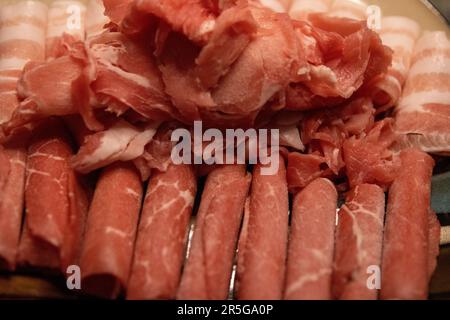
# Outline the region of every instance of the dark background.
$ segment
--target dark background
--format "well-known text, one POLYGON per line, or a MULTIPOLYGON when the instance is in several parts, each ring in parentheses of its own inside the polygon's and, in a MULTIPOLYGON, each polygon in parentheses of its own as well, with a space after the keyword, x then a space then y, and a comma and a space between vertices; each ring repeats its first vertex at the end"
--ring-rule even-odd
POLYGON ((430 0, 431 3, 440 11, 442 15, 444 15, 448 23, 450 22, 450 0, 430 0))

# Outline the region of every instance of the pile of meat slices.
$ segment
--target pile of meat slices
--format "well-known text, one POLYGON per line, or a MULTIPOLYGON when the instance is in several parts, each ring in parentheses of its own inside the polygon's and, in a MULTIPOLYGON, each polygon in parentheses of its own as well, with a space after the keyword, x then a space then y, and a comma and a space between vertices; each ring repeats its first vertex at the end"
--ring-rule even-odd
POLYGON ((128 299, 227 299, 232 280, 236 299, 427 299, 429 280, 434 271, 439 250, 440 223, 430 208, 430 183, 434 161, 426 152, 443 155, 450 154, 450 44, 444 32, 423 32, 417 23, 405 17, 383 17, 380 31, 368 28, 366 4, 348 0, 188 0, 90 0, 87 5, 75 0, 58 0, 48 7, 39 1, 24 1, 0 7, 0 269, 52 270, 67 275, 68 266, 80 265, 83 292, 113 299, 124 293, 128 299), (174 165, 171 161, 171 134, 175 128, 191 128, 194 120, 202 120, 206 128, 279 128, 283 145, 278 173, 268 176, 262 174, 263 164, 254 166, 251 173, 246 165, 174 165), (191 239, 186 239, 192 214, 197 216, 191 239), (346 199, 336 218, 339 191, 346 199), (238 247, 236 277, 231 277, 238 247), (199 188, 199 176, 206 176, 204 188, 199 188))

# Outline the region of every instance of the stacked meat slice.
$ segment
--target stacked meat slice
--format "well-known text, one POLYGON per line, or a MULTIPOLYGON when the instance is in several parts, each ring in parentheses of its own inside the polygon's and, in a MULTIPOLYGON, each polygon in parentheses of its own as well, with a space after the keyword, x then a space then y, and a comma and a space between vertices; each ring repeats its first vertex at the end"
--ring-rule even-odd
MULTIPOLYGON (((314 16, 309 23, 293 20, 286 14, 274 12, 252 1, 239 1, 235 4, 212 7, 202 3, 177 0, 163 1, 125 1, 118 6, 115 1, 105 1, 106 11, 112 21, 110 31, 88 39, 85 46, 73 41, 80 36, 67 32, 62 40, 63 48, 48 55, 59 57, 46 63, 29 65, 21 80, 19 93, 24 100, 11 119, 2 127, 6 133, 31 121, 54 115, 81 114, 90 130, 101 131, 104 127, 93 113, 95 109, 104 109, 119 116, 131 110, 147 120, 166 120, 174 118, 190 125, 193 120, 203 120, 208 126, 223 127, 247 127, 267 122, 271 115, 287 107, 294 110, 305 110, 327 105, 336 105, 353 96, 362 85, 386 71, 390 61, 390 50, 382 45, 377 35, 367 27, 366 23, 348 19, 314 16), (49 96, 48 85, 58 82, 57 96, 49 96), (145 39, 153 39, 149 44, 145 39)), ((52 32, 48 41, 54 48, 55 40, 52 32)), ((58 5, 51 13, 56 15, 60 9, 58 5)))
POLYGON ((427 32, 419 39, 415 49, 410 70, 400 102, 396 110, 396 130, 400 134, 399 147, 410 146, 420 148, 427 152, 450 154, 450 107, 450 42, 444 32, 427 32))

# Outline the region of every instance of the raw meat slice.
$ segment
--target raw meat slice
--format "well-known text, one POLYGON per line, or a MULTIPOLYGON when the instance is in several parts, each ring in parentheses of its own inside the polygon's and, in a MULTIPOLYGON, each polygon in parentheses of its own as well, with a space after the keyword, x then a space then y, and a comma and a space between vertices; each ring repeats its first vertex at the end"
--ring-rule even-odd
POLYGON ((243 247, 239 247, 238 269, 236 298, 242 300, 267 299, 281 299, 283 295, 285 272, 285 264, 287 253, 288 227, 288 194, 284 161, 280 156, 279 171, 274 175, 262 175, 263 165, 256 165, 253 172, 253 179, 251 188, 249 212, 247 224, 244 222, 244 229, 240 236, 245 236, 245 241, 242 241, 243 247))
POLYGON ((244 165, 233 165, 220 167, 212 171, 208 176, 196 220, 189 256, 185 264, 177 298, 182 300, 191 299, 200 299, 225 300, 228 296, 233 262, 244 205, 251 182, 251 175, 247 173, 244 165))
POLYGON ((421 28, 417 22, 408 18, 399 16, 392 16, 381 19, 381 25, 380 36, 384 45, 386 45, 393 49, 393 58, 392 65, 386 74, 381 76, 371 84, 368 84, 371 96, 377 108, 377 113, 384 112, 396 105, 399 99, 411 65, 411 61, 415 44, 421 33, 421 28))
POLYGON ((11 147, 7 146, 3 147, 0 144, 0 195, 1 193, 0 202, 0 269, 14 270, 16 265, 16 259, 19 241, 24 203, 25 167, 26 165, 26 149, 23 147, 11 147))
POLYGON ((88 205, 88 199, 81 180, 70 167, 69 160, 72 155, 71 141, 60 120, 48 119, 35 128, 29 149, 26 171, 25 192, 26 213, 25 224, 20 243, 18 261, 22 265, 35 267, 61 270, 64 274, 68 266, 78 262, 88 205))
POLYGON ((324 300, 331 299, 331 279, 333 267, 334 242, 335 234, 337 199, 337 192, 332 182, 326 179, 320 178, 312 182, 300 192, 294 196, 289 242, 286 279, 286 285, 284 299, 295 300, 324 300))
POLYGON ((149 144, 145 148, 144 154, 133 161, 140 172, 143 181, 147 180, 150 176, 152 171, 155 169, 158 171, 165 172, 168 168, 172 161, 171 157, 173 148, 176 143, 171 140, 173 130, 181 127, 179 123, 173 122, 168 122, 162 124, 158 129, 157 133, 149 144))
MULTIPOLYGON (((205 1, 191 0, 168 0, 164 1, 154 0, 145 0, 132 2, 131 7, 126 9, 125 12, 131 12, 131 14, 116 20, 122 20, 120 24, 124 32, 127 33, 139 31, 144 27, 150 23, 157 24, 161 21, 171 26, 173 31, 183 33, 191 40, 198 43, 204 43, 208 40, 211 33, 215 26, 215 14, 211 8, 206 5, 205 1), (143 24, 141 19, 135 19, 137 14, 140 16, 146 16, 148 22, 143 24)), ((110 15, 112 22, 115 20, 110 15)), ((125 7, 126 2, 122 5, 125 7)))
POLYGON ((224 11, 217 20, 209 42, 201 51, 196 59, 196 69, 194 72, 203 88, 208 89, 216 87, 221 77, 225 75, 247 46, 253 39, 256 34, 257 26, 256 22, 249 7, 237 6, 224 11))
POLYGON ((150 142, 157 131, 159 124, 158 122, 153 122, 147 123, 143 129, 138 128, 130 124, 124 120, 120 119, 105 131, 95 133, 86 137, 77 154, 72 158, 71 163, 76 170, 82 173, 88 173, 99 168, 104 167, 117 161, 128 161, 133 160, 143 155, 145 146, 150 142))
POLYGON ((151 51, 145 39, 132 40, 117 32, 111 32, 102 34, 89 40, 90 53, 95 61, 96 69, 96 76, 91 86, 100 104, 106 106, 108 110, 120 115, 130 108, 145 117, 154 120, 169 120, 174 113, 171 104, 164 92, 164 85, 151 51))
POLYGON ((164 49, 160 55, 161 69, 167 93, 186 123, 201 119, 209 126, 222 127, 229 126, 231 122, 234 127, 247 127, 253 123, 257 115, 271 98, 282 90, 289 82, 299 63, 295 34, 291 23, 287 16, 275 13, 263 7, 243 4, 223 11, 216 21, 216 27, 212 33, 210 42, 201 49, 182 35, 171 33, 165 41, 164 49), (234 38, 230 51, 220 49, 222 41, 229 38, 234 29, 239 31, 240 36, 234 38), (205 73, 205 66, 215 65, 212 69, 205 73), (283 52, 273 49, 283 47, 283 52), (255 33, 255 22, 259 32, 255 33), (248 44, 253 35, 254 39, 248 44))
MULTIPOLYGON (((369 81, 378 75, 386 72, 391 63, 392 53, 390 49, 383 45, 378 35, 373 31, 368 28, 366 23, 357 21, 337 18, 332 18, 321 15, 316 15, 311 17, 312 25, 317 28, 329 33, 336 33, 343 38, 341 50, 340 59, 336 61, 335 53, 338 48, 332 47, 327 49, 332 52, 325 52, 324 56, 325 60, 324 66, 319 66, 313 69, 311 81, 306 82, 306 84, 312 92, 321 96, 330 97, 335 97, 340 96, 348 99, 353 93, 361 87, 364 81, 369 81), (320 80, 326 81, 321 85, 320 80), (328 57, 331 53, 332 60, 328 57)), ((320 32, 315 38, 322 46, 327 44, 325 41, 330 39, 325 38, 321 38, 322 34, 320 32)), ((334 44, 332 42, 327 45, 334 44)))
POLYGON ((0 30, 0 70, 21 70, 29 60, 44 60, 45 50, 44 46, 47 23, 47 6, 41 2, 37 1, 23 1, 15 4, 4 5, 1 9, 1 16, 2 24, 0 30))
POLYGON ((427 152, 435 153, 450 154, 450 61, 450 42, 447 38, 445 32, 426 32, 417 42, 411 68, 405 85, 402 97, 396 111, 396 131, 400 134, 399 141, 399 148, 408 147, 417 147, 427 152))
POLYGON ((172 165, 164 172, 155 172, 151 177, 147 191, 140 220, 132 267, 127 289, 127 299, 174 299, 177 291, 184 259, 184 251, 186 243, 188 226, 193 208, 197 185, 196 177, 192 166, 186 165, 172 165))
POLYGON ((287 96, 286 107, 291 110, 307 110, 334 107, 344 102, 359 90, 365 83, 369 83, 381 74, 386 72, 391 63, 391 50, 383 45, 378 35, 367 27, 367 23, 348 19, 328 17, 324 15, 316 14, 309 17, 311 24, 297 22, 296 26, 299 44, 304 50, 308 65, 298 70, 297 77, 301 75, 300 80, 291 83, 286 92, 287 96))
POLYGON ((296 152, 289 153, 288 160, 287 177, 289 188, 290 193, 296 193, 300 190, 305 187, 314 180, 324 175, 323 165, 326 161, 324 157, 314 154, 303 154, 296 152))
POLYGON ((398 175, 389 191, 386 223, 383 246, 382 273, 381 289, 380 294, 381 299, 426 299, 428 295, 430 253, 429 252, 429 227, 431 180, 434 162, 430 156, 416 149, 407 149, 400 152, 401 166, 398 170, 398 175), (404 254, 408 251, 412 254, 404 254))
POLYGON ((371 268, 377 268, 381 271, 381 265, 383 234, 385 203, 385 195, 382 189, 376 185, 362 184, 357 186, 348 193, 346 197, 346 204, 339 210, 338 223, 336 237, 336 249, 334 261, 333 282, 333 294, 336 299, 343 300, 376 300, 378 297, 378 290, 369 286, 369 278, 372 273, 371 268))
POLYGON ((58 57, 64 49, 62 48, 65 44, 62 36, 65 34, 70 36, 71 41, 85 40, 85 23, 86 7, 82 2, 74 0, 56 0, 50 6, 48 12, 48 21, 46 37, 46 55, 47 59, 58 57))
POLYGON ((393 120, 389 118, 385 118, 375 124, 375 125, 367 135, 359 138, 353 137, 345 141, 343 145, 343 149, 344 161, 346 165, 346 172, 350 186, 352 188, 365 183, 376 184, 384 188, 388 188, 396 176, 399 166, 398 160, 389 148, 394 144, 396 137, 393 126, 393 120))
MULTIPOLYGON (((319 177, 325 177, 330 178, 341 177, 347 164, 344 158, 345 154, 344 146, 350 143, 346 140, 354 141, 358 141, 367 135, 374 126, 374 118, 375 110, 369 98, 360 98, 352 101, 348 104, 344 106, 329 110, 317 111, 306 114, 302 123, 302 129, 301 133, 302 141, 305 145, 307 154, 291 153, 288 158, 288 166, 287 173, 290 192, 296 192, 296 190, 306 187, 310 182, 319 177)), ((352 157, 349 162, 351 167, 354 162, 352 157)), ((391 137, 386 134, 386 139, 391 137)), ((364 154, 361 155, 364 161, 364 154)), ((374 131, 373 136, 377 135, 374 131)))
POLYGON ((89 212, 80 263, 82 278, 81 284, 82 290, 88 294, 108 298, 116 298, 126 286, 131 266, 143 190, 138 171, 131 163, 123 163, 119 162, 106 167, 103 171, 97 184, 94 196, 89 212))
POLYGON ((25 98, 14 112, 10 121, 4 124, 4 131, 7 133, 30 122, 51 116, 58 116, 78 113, 71 95, 72 83, 81 76, 84 67, 68 56, 64 56, 46 63, 41 62, 39 63, 34 62, 27 65, 21 78, 18 84, 18 92, 20 97, 25 98))
POLYGON ((6 133, 31 121, 54 115, 59 116, 81 114, 89 129, 100 132, 104 128, 93 115, 93 108, 107 108, 106 110, 121 115, 130 108, 145 117, 154 120, 168 120, 175 113, 164 92, 163 83, 155 62, 151 57, 151 53, 142 41, 128 39, 119 33, 113 32, 90 38, 88 45, 77 41, 68 50, 67 54, 46 63, 36 63, 28 65, 19 83, 19 94, 24 100, 14 114, 12 119, 3 126, 6 133))
MULTIPOLYGON (((223 118, 227 116, 232 117, 256 117, 269 100, 282 91, 289 83, 293 76, 304 62, 299 56, 295 32, 291 21, 283 14, 278 14, 263 8, 251 7, 251 12, 258 25, 258 32, 254 40, 248 45, 239 58, 232 66, 230 70, 221 80, 218 87, 212 91, 212 99, 217 106, 215 111, 223 118), (282 52, 274 48, 284 48, 282 52)), ((208 119, 209 109, 202 113, 202 117, 208 119)), ((252 121, 245 126, 252 125, 252 121)))

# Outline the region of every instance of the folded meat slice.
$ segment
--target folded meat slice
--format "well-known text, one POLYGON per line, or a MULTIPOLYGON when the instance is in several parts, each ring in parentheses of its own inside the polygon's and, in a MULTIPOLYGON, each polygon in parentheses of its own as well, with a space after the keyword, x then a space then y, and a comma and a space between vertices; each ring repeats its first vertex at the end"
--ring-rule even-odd
POLYGON ((302 141, 305 145, 306 154, 300 154, 296 152, 289 153, 287 173, 289 186, 290 191, 295 192, 299 189, 306 187, 310 182, 319 177, 335 178, 341 176, 347 164, 344 158, 345 154, 344 146, 347 140, 357 140, 361 137, 367 135, 374 126, 374 118, 375 110, 369 98, 360 98, 352 101, 345 106, 327 110, 311 112, 303 117, 301 135, 302 141))
POLYGON ((294 19, 303 21, 308 19, 309 14, 314 13, 325 13, 329 11, 332 0, 292 0, 291 5, 289 9, 289 13, 290 17, 294 19))
POLYGON ((251 181, 251 175, 247 173, 244 165, 233 165, 220 167, 214 170, 208 175, 196 220, 195 227, 188 258, 183 270, 183 274, 176 298, 183 300, 190 299, 200 299, 225 300, 228 296, 234 256, 245 202, 251 181))
POLYGON ((71 160, 73 167, 78 171, 82 173, 87 173, 110 164, 117 161, 131 161, 143 155, 145 146, 150 142, 157 131, 159 124, 158 122, 151 122, 145 125, 143 129, 137 128, 126 121, 119 118, 111 127, 104 131, 96 133, 86 136, 78 152, 71 160))
MULTIPOLYGON (((272 97, 283 91, 299 68, 305 63, 300 57, 299 51, 296 40, 296 35, 291 22, 286 14, 279 14, 263 8, 251 6, 251 12, 258 26, 258 30, 254 40, 249 44, 219 83, 219 86, 212 91, 212 98, 217 107, 213 111, 220 113, 222 117, 228 116, 232 117, 237 115, 255 117, 272 97), (282 52, 276 48, 283 48, 282 52)), ((204 110, 202 117, 208 118, 209 110, 204 110)))
POLYGON ((209 126, 222 127, 231 124, 237 127, 253 125, 257 115, 269 100, 288 84, 292 74, 297 67, 298 55, 294 31, 290 21, 286 15, 281 15, 253 3, 247 5, 243 3, 223 11, 217 19, 209 41, 202 49, 182 35, 171 33, 165 41, 165 46, 159 58, 166 91, 185 122, 201 119, 209 126), (274 48, 283 47, 283 52, 274 48))
POLYGON ((184 251, 186 244, 188 227, 196 195, 197 183, 193 167, 189 165, 172 165, 164 172, 156 171, 151 177, 142 209, 132 267, 127 288, 127 299, 174 299, 179 285, 184 258, 184 251))
POLYGON ((3 126, 6 133, 29 122, 54 115, 59 116, 77 114, 82 115, 85 122, 89 129, 100 132, 104 126, 94 117, 93 108, 104 108, 108 111, 121 115, 130 108, 145 117, 156 120, 168 120, 174 111, 164 92, 163 84, 155 62, 151 57, 151 52, 146 47, 143 41, 129 39, 117 32, 112 32, 93 37, 86 43, 78 42, 72 44, 65 55, 45 63, 34 63, 28 65, 19 83, 19 93, 23 100, 10 121, 3 126))
POLYGON ((376 300, 378 297, 378 290, 369 286, 369 277, 374 267, 381 269, 381 265, 385 204, 385 195, 382 189, 375 185, 365 184, 361 184, 352 189, 346 196, 346 202, 341 208, 338 215, 338 223, 336 237, 336 244, 333 275, 333 294, 336 299, 343 300, 376 300))
POLYGON ((118 32, 109 32, 89 39, 89 52, 95 62, 95 78, 91 84, 91 88, 95 93, 99 103, 118 115, 122 114, 130 108, 145 117, 155 120, 168 120, 174 112, 171 105, 164 92, 164 85, 152 53, 145 39, 130 39, 118 32))
POLYGON ((176 143, 171 140, 173 130, 180 128, 180 124, 176 122, 169 122, 161 124, 151 142, 146 145, 144 153, 133 161, 140 172, 143 181, 148 179, 155 168, 158 171, 165 172, 172 163, 172 150, 176 143))
POLYGON ((88 199, 81 180, 71 168, 69 162, 71 156, 73 155, 70 138, 61 122, 54 119, 49 119, 39 125, 34 131, 28 153, 25 187, 26 213, 24 229, 21 236, 18 258, 19 263, 26 266, 61 270, 65 275, 67 266, 78 262, 88 205, 88 199))
MULTIPOLYGON (((356 90, 360 88, 364 81, 369 81, 376 76, 385 72, 391 63, 392 53, 390 49, 383 45, 378 35, 373 31, 368 28, 365 22, 335 18, 331 18, 321 15, 316 15, 310 19, 314 27, 328 32, 335 32, 344 38, 341 50, 341 56, 338 61, 332 60, 326 61, 329 57, 325 56, 325 61, 324 66, 318 66, 312 70, 311 81, 306 83, 313 93, 323 96, 340 96, 346 98, 350 97, 356 90), (326 81, 321 85, 320 80, 326 81)), ((323 42, 323 39, 318 39, 319 43, 323 42)), ((333 51, 337 48, 331 48, 333 51)))
POLYGON ((328 13, 331 16, 359 20, 366 20, 367 16, 367 10, 368 6, 364 1, 360 0, 355 1, 353 0, 334 0, 332 4, 328 13))
POLYGON ((239 248, 236 284, 237 289, 236 298, 241 300, 268 299, 281 299, 283 295, 285 272, 285 264, 287 253, 288 227, 288 193, 284 160, 280 157, 279 171, 273 175, 262 175, 263 165, 255 165, 251 189, 248 219, 244 224, 240 235, 246 239, 239 243, 239 248))
POLYGON ((450 69, 450 42, 444 32, 427 32, 417 41, 412 63, 400 102, 396 110, 396 131, 400 134, 399 143, 399 148, 406 147, 417 147, 427 152, 450 154, 450 69))
POLYGON ((64 50, 64 43, 63 34, 69 35, 71 40, 71 41, 84 40, 85 36, 85 23, 86 7, 82 2, 74 0, 56 0, 50 6, 48 12, 48 21, 46 37, 46 55, 47 59, 59 56, 64 50))
POLYGON ((131 6, 134 1, 135 0, 103 0, 102 6, 104 6, 104 13, 111 22, 117 25, 121 24, 121 23, 125 17, 129 12, 131 6))
POLYGON ((352 188, 364 183, 376 184, 384 188, 388 188, 396 176, 399 165, 398 160, 389 148, 394 144, 396 137, 393 126, 393 119, 386 118, 381 121, 377 122, 368 134, 359 138, 353 137, 345 141, 343 145, 343 153, 346 166, 346 172, 350 186, 352 188))
POLYGON ((130 163, 122 163, 118 162, 107 167, 103 170, 97 184, 92 203, 89 212, 80 263, 82 278, 81 284, 82 290, 88 294, 108 298, 116 298, 126 286, 131 266, 139 215, 143 192, 143 188, 137 169, 130 163))
POLYGON ((216 15, 213 9, 207 3, 207 1, 191 0, 168 0, 162 1, 158 0, 126 1, 121 3, 114 0, 112 1, 106 1, 105 5, 107 9, 106 14, 110 17, 112 21, 120 25, 123 32, 127 34, 134 34, 139 32, 146 28, 149 24, 157 25, 161 22, 170 25, 173 31, 182 33, 191 40, 197 43, 206 43, 215 25, 215 19, 216 15), (142 17, 146 20, 143 24, 142 17))
POLYGON ((105 31, 105 26, 110 22, 104 13, 105 9, 104 5, 102 0, 91 0, 87 3, 86 14, 86 37, 88 38, 99 35, 105 31))
POLYGON ((308 64, 307 66, 298 70, 298 76, 304 75, 291 83, 286 92, 287 96, 286 107, 291 110, 307 110, 334 107, 342 103, 353 95, 366 83, 371 81, 381 74, 386 72, 391 63, 391 50, 383 45, 378 35, 367 27, 366 22, 332 17, 316 14, 309 17, 310 23, 296 22, 297 37, 299 45, 303 47, 308 64))
POLYGON ((204 46, 196 59, 196 70, 193 72, 200 82, 203 88, 210 89, 218 85, 219 80, 228 72, 232 65, 240 56, 243 51, 252 40, 255 35, 257 28, 256 22, 249 7, 241 5, 224 11, 217 19, 215 27, 207 44, 204 46))
POLYGON ((289 241, 285 292, 284 299, 295 300, 305 300, 309 299, 320 300, 331 299, 331 279, 333 267, 334 242, 335 234, 337 199, 337 192, 332 182, 326 179, 320 178, 310 183, 306 188, 294 196, 289 241))
POLYGON ((51 116, 58 116, 78 113, 71 93, 73 81, 79 78, 83 71, 83 66, 69 56, 64 56, 46 63, 42 62, 38 63, 34 62, 27 65, 21 78, 18 84, 18 92, 21 97, 25 98, 16 109, 13 114, 11 120, 4 125, 5 132, 7 133, 30 122, 51 116))
POLYGON ((370 93, 377 108, 377 112, 380 113, 385 111, 396 105, 401 96, 402 90, 408 74, 410 67, 415 44, 421 33, 421 28, 417 22, 408 18, 399 16, 384 17, 381 21, 381 29, 379 33, 382 40, 383 44, 389 46, 393 51, 393 58, 392 65, 386 74, 381 76, 372 83, 368 85, 370 89, 370 93))
POLYGON ((429 222, 430 206, 431 179, 434 163, 433 159, 428 155, 416 149, 405 149, 400 153, 401 165, 398 171, 398 175, 389 191, 386 223, 383 246, 382 275, 380 298, 385 299, 426 299, 428 295, 430 253, 429 252, 429 242, 430 226, 429 222), (405 254, 407 251, 414 254, 405 254))

